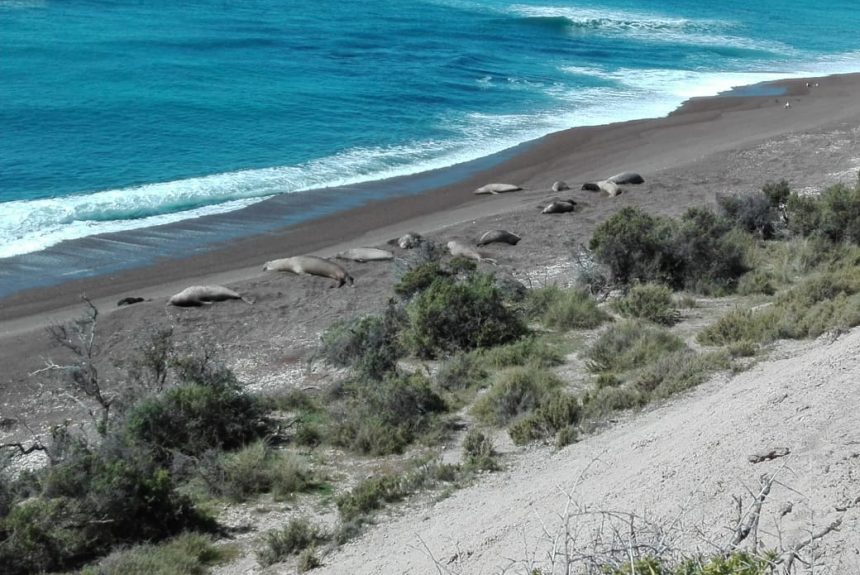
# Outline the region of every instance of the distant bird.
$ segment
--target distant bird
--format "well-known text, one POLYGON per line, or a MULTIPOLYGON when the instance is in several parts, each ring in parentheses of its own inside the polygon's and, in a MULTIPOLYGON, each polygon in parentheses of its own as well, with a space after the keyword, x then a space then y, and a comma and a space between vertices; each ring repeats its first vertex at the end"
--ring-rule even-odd
POLYGON ((785 107, 787 109, 791 107, 791 106, 790 102, 786 102, 785 107))
POLYGON ((817 81, 814 85, 814 87, 819 87, 819 83, 817 81))
POLYGON ((811 83, 810 82, 806 82, 805 85, 807 88, 811 86, 811 83))

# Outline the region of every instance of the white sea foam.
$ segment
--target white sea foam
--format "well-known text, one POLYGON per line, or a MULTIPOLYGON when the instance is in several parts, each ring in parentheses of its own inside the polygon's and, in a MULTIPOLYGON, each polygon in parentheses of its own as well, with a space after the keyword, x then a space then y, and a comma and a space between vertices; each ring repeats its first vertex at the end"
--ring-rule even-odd
POLYGON ((719 20, 701 20, 671 17, 653 13, 607 9, 564 6, 541 6, 517 4, 507 8, 511 14, 528 18, 563 18, 571 23, 574 34, 593 29, 602 35, 622 36, 627 40, 633 39, 645 41, 673 43, 688 45, 717 46, 759 50, 782 54, 793 54, 796 50, 781 42, 759 40, 726 34, 734 26, 731 22, 719 20))

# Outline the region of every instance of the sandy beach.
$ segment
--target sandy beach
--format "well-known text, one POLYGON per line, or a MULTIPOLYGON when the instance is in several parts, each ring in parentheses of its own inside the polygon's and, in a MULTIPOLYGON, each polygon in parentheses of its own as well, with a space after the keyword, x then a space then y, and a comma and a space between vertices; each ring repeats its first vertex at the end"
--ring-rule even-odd
MULTIPOLYGON (((214 345, 245 382, 257 389, 291 383, 306 375, 304 360, 314 348, 320 331, 337 319, 377 309, 385 302, 393 277, 390 263, 345 264, 356 280, 355 288, 329 289, 329 280, 262 272, 262 264, 269 259, 305 253, 330 256, 347 247, 381 245, 407 231, 417 231, 436 240, 460 239, 473 241, 485 230, 504 227, 524 237, 517 247, 495 245, 486 250, 499 260, 499 269, 533 285, 568 279, 564 273, 574 246, 586 242, 595 226, 623 206, 636 205, 656 213, 679 214, 689 206, 713 203, 714 194, 755 190, 768 180, 787 179, 795 190, 817 191, 838 181, 853 181, 860 166, 860 74, 812 79, 777 83, 786 90, 781 96, 727 96, 691 100, 667 117, 568 130, 542 138, 489 169, 473 173, 454 184, 407 197, 375 202, 300 224, 214 246, 212 250, 186 258, 164 259, 145 267, 23 291, 0 301, 0 364, 2 368, 2 417, 18 421, 48 421, 65 417, 67 404, 56 398, 46 401, 43 388, 27 376, 56 354, 42 329, 50 322, 65 320, 80 313, 80 294, 86 294, 99 308, 105 355, 120 358, 137 344, 140 334, 155 327, 172 326, 181 345, 198 346, 204 341, 214 345), (166 298, 191 284, 221 283, 257 300, 253 307, 238 301, 193 310, 166 307, 166 298), (646 181, 614 199, 578 189, 583 182, 629 170, 642 173, 646 181), (575 214, 541 216, 536 206, 555 195, 549 189, 555 180, 566 180, 573 189, 560 195, 574 198, 582 207, 575 214), (474 196, 474 188, 495 181, 515 183, 526 191, 495 196, 474 196), (117 299, 137 295, 151 301, 117 309, 117 299)), ((291 202, 276 198, 224 216, 165 227, 160 233, 183 233, 183 226, 215 226, 221 220, 287 216, 291 202)), ((323 201, 326 191, 302 194, 304 202, 323 201)), ((91 238, 63 249, 84 249, 91 238)))

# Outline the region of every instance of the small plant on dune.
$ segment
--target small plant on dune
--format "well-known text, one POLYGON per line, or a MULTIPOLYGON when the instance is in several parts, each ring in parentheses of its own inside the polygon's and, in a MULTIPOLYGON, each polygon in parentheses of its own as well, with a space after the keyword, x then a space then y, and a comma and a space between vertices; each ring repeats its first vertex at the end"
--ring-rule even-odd
POLYGON ((675 308, 671 290, 665 286, 656 284, 637 284, 632 287, 625 296, 614 304, 615 309, 624 317, 644 319, 656 323, 669 326, 678 322, 680 318, 680 312, 675 308))
POLYGON ((563 363, 564 357, 558 345, 543 337, 530 336, 509 344, 477 350, 473 353, 485 368, 495 370, 516 366, 529 366, 541 368, 552 367, 563 363))
POLYGON ((611 326, 596 340, 587 353, 589 369, 594 372, 611 372, 618 373, 642 367, 653 362, 661 356, 684 348, 685 344, 676 336, 663 329, 636 322, 626 321, 611 326))
POLYGON ((426 377, 418 373, 408 375, 398 374, 392 375, 381 381, 354 381, 346 388, 349 396, 344 404, 335 407, 329 439, 335 444, 366 454, 381 455, 400 452, 420 435, 430 430, 436 424, 439 414, 448 410, 445 402, 431 387, 426 377))
POLYGON ((595 299, 586 291, 579 289, 562 289, 554 285, 529 291, 526 304, 529 316, 539 321, 548 328, 565 330, 576 329, 593 329, 609 319, 608 315, 598 307, 595 299))
POLYGON ((466 467, 473 469, 488 471, 494 471, 499 469, 499 465, 496 459, 496 454, 491 440, 484 434, 478 430, 474 429, 470 429, 463 441, 462 450, 463 448, 463 462, 466 467))
POLYGON ((318 527, 312 524, 305 518, 293 518, 283 528, 266 533, 264 545, 257 551, 257 558, 261 565, 266 566, 272 565, 313 546, 328 540, 329 536, 318 527))
POLYGON ((257 441, 240 450, 222 454, 203 471, 206 482, 214 494, 226 497, 236 501, 243 501, 259 493, 272 492, 276 499, 285 499, 313 487, 316 483, 311 473, 297 455, 291 453, 275 451, 263 441, 257 441))
POLYGON ((80 575, 122 575, 137 574, 158 575, 173 575, 180 573, 187 575, 205 575, 210 572, 209 567, 227 560, 231 553, 225 548, 215 546, 209 536, 199 534, 187 533, 160 545, 148 544, 140 545, 112 553, 94 565, 83 569, 80 575))
POLYGON ((486 378, 488 374, 475 352, 469 353, 460 352, 441 365, 436 375, 436 386, 447 391, 455 391, 473 388, 481 384, 486 378))
POLYGON ((543 369, 522 367, 513 367, 499 372, 490 390, 474 404, 472 411, 481 422, 491 425, 505 425, 520 415, 534 410, 547 400, 551 393, 563 387, 563 382, 553 373, 543 369))
POLYGON ((582 411, 579 401, 576 397, 560 391, 547 395, 535 410, 517 419, 508 429, 509 435, 516 445, 522 445, 533 441, 546 439, 553 436, 557 436, 557 445, 564 446, 574 441, 576 437, 576 425, 580 422, 582 411))

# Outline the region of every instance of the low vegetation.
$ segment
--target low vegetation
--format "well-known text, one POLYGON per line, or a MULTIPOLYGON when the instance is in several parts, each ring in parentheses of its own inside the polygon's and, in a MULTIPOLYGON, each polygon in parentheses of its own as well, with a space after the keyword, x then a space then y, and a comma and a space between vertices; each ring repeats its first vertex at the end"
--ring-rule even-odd
POLYGON ((672 292, 668 287, 657 284, 637 284, 632 286, 626 295, 615 302, 614 307, 618 313, 627 318, 642 319, 662 325, 671 326, 678 322, 680 318, 680 313, 674 304, 672 292))
POLYGON ((296 555, 330 539, 330 536, 317 526, 313 524, 305 518, 293 518, 284 527, 270 531, 265 535, 264 544, 258 551, 257 558, 261 565, 268 566, 283 561, 292 555, 296 555))

